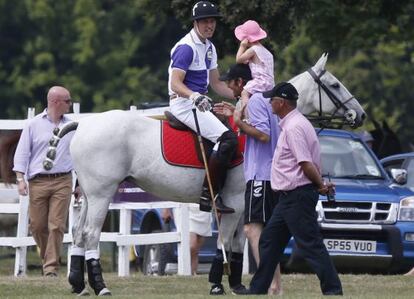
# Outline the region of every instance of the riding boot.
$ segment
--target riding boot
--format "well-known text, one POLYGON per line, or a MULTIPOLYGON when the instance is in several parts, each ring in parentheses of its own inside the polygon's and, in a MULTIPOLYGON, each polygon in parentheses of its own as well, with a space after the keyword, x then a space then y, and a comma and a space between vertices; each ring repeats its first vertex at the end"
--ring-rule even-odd
MULTIPOLYGON (((212 154, 209 159, 208 167, 212 186, 215 197, 216 195, 215 205, 216 203, 217 212, 225 214, 234 213, 235 209, 225 206, 221 197, 219 194, 219 190, 224 186, 224 182, 226 175, 226 165, 222 165, 224 164, 212 154)), ((210 212, 212 208, 212 201, 209 188, 208 187, 208 182, 207 177, 204 180, 202 191, 200 198, 200 211, 210 212)))
POLYGON ((88 289, 87 291, 84 278, 85 262, 85 257, 83 256, 72 255, 71 258, 70 267, 70 271, 68 279, 69 282, 72 287, 72 293, 76 293, 80 296, 84 296, 89 294, 88 289))
POLYGON ((103 279, 102 273, 102 269, 100 263, 100 259, 90 259, 85 263, 87 263, 88 279, 90 285, 94 290, 95 294, 99 296, 106 295, 111 295, 110 291, 107 289, 103 279))

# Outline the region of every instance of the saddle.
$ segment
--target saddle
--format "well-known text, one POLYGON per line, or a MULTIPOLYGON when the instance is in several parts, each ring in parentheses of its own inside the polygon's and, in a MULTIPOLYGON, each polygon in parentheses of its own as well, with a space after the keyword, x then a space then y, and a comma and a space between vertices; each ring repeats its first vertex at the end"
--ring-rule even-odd
MULTIPOLYGON (((197 134, 176 118, 175 118, 171 112, 165 111, 166 120, 161 120, 161 145, 163 157, 167 163, 177 166, 199 168, 203 169, 204 167, 200 145, 198 141, 197 134)), ((244 135, 239 137, 238 148, 229 166, 230 169, 241 164, 243 161, 243 156, 245 140, 244 135)), ((213 150, 214 143, 204 138, 202 138, 207 160, 213 150)), ((227 125, 230 129, 235 130, 235 126, 231 119, 227 125)))

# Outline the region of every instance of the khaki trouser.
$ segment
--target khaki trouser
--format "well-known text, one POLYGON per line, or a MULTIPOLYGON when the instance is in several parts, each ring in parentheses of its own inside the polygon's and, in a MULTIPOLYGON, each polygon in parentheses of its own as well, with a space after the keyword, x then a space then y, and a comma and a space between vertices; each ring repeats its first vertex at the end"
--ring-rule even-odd
POLYGON ((66 227, 66 223, 70 201, 72 188, 72 178, 71 173, 57 177, 36 177, 29 181, 29 192, 30 198, 29 207, 30 229, 36 243, 40 249, 40 254, 43 264, 43 273, 57 273, 59 266, 59 258, 64 234, 66 227))

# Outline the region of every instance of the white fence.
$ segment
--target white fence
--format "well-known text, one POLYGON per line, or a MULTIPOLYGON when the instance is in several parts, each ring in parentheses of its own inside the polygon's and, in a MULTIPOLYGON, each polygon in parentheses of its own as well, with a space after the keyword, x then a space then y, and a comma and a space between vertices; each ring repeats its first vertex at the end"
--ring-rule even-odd
MULTIPOLYGON (((100 242, 113 242, 117 244, 118 248, 118 276, 129 276, 129 249, 131 245, 141 245, 171 243, 177 243, 178 265, 178 275, 191 275, 190 262, 190 249, 188 213, 189 213, 189 204, 172 202, 153 202, 149 203, 110 203, 109 210, 119 210, 120 215, 119 227, 117 232, 102 232, 100 242), (183 216, 177 224, 177 232, 145 234, 131 234, 131 211, 141 209, 153 209, 155 208, 180 208, 183 216)), ((19 276, 25 275, 27 266, 26 257, 27 247, 36 245, 33 237, 28 236, 28 208, 29 198, 26 196, 19 196, 19 203, 0 203, 0 213, 18 215, 18 224, 16 237, 0 237, 0 246, 6 246, 16 248, 14 275, 19 276)), ((72 199, 69 211, 69 227, 68 232, 64 236, 63 243, 72 243, 71 229, 75 220, 79 214, 80 207, 74 207, 72 199)), ((17 189, 0 189, 0 196, 4 192, 14 192, 17 197, 17 189)), ((68 270, 70 263, 70 250, 68 250, 68 270)))

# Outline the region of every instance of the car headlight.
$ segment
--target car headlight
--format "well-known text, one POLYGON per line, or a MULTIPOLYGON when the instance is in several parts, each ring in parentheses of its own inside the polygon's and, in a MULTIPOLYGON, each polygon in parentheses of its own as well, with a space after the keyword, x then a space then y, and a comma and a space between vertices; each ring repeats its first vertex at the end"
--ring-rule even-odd
POLYGON ((414 221, 414 196, 410 196, 405 198, 400 201, 399 213, 398 220, 405 221, 414 221))

